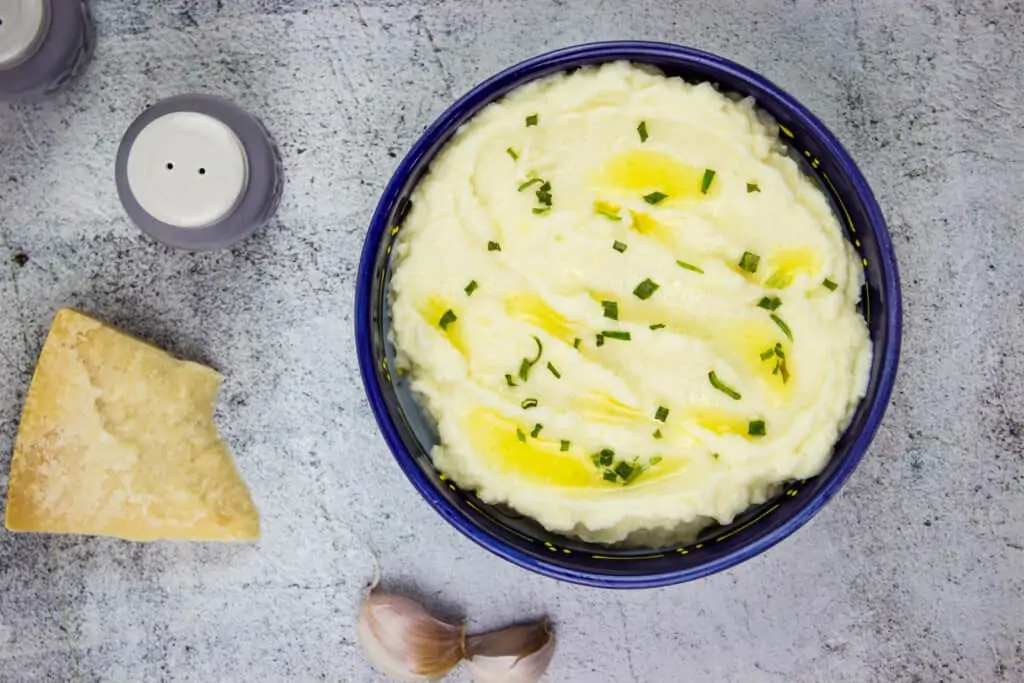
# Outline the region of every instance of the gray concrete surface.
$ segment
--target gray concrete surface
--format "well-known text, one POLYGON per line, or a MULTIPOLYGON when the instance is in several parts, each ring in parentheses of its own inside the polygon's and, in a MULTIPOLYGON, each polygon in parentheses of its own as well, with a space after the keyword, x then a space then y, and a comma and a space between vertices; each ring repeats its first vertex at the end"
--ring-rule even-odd
POLYGON ((622 682, 1024 681, 1024 191, 1024 9, 1019 1, 798 0, 563 1, 96 0, 99 50, 88 72, 70 91, 39 104, 0 104, 0 495, 5 490, 9 453, 35 356, 57 306, 78 306, 183 355, 212 363, 228 375, 218 418, 264 517, 264 538, 258 546, 140 545, 95 538, 17 536, 0 531, 0 681, 377 681, 354 640, 353 616, 377 551, 388 586, 422 596, 443 613, 468 616, 474 630, 547 613, 561 638, 549 681, 622 682), (556 46, 613 37, 661 39, 706 48, 748 64, 787 88, 826 121, 856 156, 887 214, 901 264, 906 301, 905 353, 892 406, 871 452, 843 493, 800 533, 756 560, 706 580, 663 590, 617 593, 567 586, 516 569, 464 540, 419 500, 384 448, 358 383, 351 319, 357 257, 370 213, 399 156, 454 97, 503 66, 556 46), (120 134, 148 102, 191 89, 225 94, 263 118, 282 146, 289 179, 278 221, 231 252, 194 256, 156 247, 129 225, 114 192, 113 163, 120 134))

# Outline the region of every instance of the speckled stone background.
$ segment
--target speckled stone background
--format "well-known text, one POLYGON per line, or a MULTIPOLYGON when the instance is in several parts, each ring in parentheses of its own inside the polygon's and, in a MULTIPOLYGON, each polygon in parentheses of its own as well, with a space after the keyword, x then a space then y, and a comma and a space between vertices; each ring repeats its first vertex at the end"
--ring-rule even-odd
POLYGON ((378 552, 388 586, 421 597, 443 614, 469 616, 473 630, 547 613, 556 623, 561 643, 549 680, 581 682, 856 682, 1024 681, 1024 85, 1024 9, 1019 1, 768 0, 470 0, 389 2, 381 0, 96 0, 99 47, 88 72, 69 91, 39 103, 0 104, 0 495, 6 490, 9 453, 36 355, 56 307, 74 305, 227 374, 218 418, 264 517, 264 540, 251 547, 174 544, 137 545, 107 539, 0 534, 0 681, 378 681, 354 642, 353 617, 378 552), (906 307, 905 352, 892 405, 873 447, 847 488, 803 530, 766 554, 711 579, 658 591, 619 593, 563 585, 512 567, 459 536, 421 501, 393 462, 376 430, 358 379, 351 320, 358 254, 374 203, 401 154, 454 97, 502 67, 551 48, 613 37, 661 39, 709 49, 756 68, 800 98, 838 134, 860 163, 888 217, 902 269, 906 307), (194 255, 169 251, 140 236, 121 210, 112 180, 115 151, 122 132, 147 103, 191 89, 227 95, 263 119, 281 144, 289 180, 278 219, 258 236, 228 252, 194 255))

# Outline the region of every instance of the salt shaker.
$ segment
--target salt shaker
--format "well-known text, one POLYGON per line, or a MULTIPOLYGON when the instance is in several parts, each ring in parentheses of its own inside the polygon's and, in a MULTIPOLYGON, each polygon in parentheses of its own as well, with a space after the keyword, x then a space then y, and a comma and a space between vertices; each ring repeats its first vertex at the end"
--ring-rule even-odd
POLYGON ((278 151, 265 127, 254 117, 231 102, 216 96, 190 94, 167 98, 146 109, 128 128, 118 149, 114 176, 121 201, 131 220, 146 234, 169 246, 196 252, 227 248, 250 236, 276 213, 283 189, 283 169, 278 151))
POLYGON ((47 94, 59 89, 81 71, 90 58, 94 44, 94 29, 86 0, 0 0, 0 99, 22 95, 47 94))

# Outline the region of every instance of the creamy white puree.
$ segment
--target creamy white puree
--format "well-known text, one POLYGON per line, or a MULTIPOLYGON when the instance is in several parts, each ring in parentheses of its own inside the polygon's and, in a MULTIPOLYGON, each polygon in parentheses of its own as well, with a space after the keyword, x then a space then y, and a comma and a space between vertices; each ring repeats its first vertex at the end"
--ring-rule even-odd
POLYGON ((414 193, 412 210, 401 227, 391 288, 394 339, 420 398, 438 425, 441 442, 432 455, 437 467, 487 502, 504 502, 553 530, 608 544, 671 535, 714 521, 727 523, 752 504, 765 501, 786 481, 818 474, 866 388, 871 351, 866 325, 856 308, 863 277, 859 261, 824 196, 786 155, 775 125, 748 100, 731 100, 707 84, 692 85, 631 64, 616 63, 533 82, 485 109, 455 135, 414 193), (519 375, 522 360, 537 357, 537 338, 544 350, 524 382, 519 375), (739 266, 745 251, 760 257, 753 274, 739 266), (658 286, 645 300, 633 292, 645 279, 658 286), (774 312, 757 305, 766 295, 782 301, 774 312), (778 344, 786 360, 784 373, 777 355, 761 359, 778 344), (604 300, 617 303, 618 320, 607 317, 604 300), (542 181, 518 190, 533 177, 550 183, 550 208, 542 181), (605 331, 630 334, 628 340, 596 337, 605 331), (757 421, 764 421, 764 437, 749 434, 757 421), (741 399, 711 384, 708 372, 741 399))

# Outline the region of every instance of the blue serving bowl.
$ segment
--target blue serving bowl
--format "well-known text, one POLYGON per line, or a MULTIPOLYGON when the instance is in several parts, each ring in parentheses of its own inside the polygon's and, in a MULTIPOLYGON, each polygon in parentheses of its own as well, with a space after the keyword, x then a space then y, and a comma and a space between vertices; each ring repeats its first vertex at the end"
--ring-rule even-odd
POLYGON ((382 196, 368 231, 358 275, 355 323, 359 361, 366 393, 388 446, 414 487, 445 520, 483 547, 520 566, 564 581, 609 588, 646 588, 684 582, 720 571, 761 553, 801 527, 839 490, 862 458, 883 417, 896 376, 901 337, 901 299, 896 262, 884 218, 867 183, 846 150, 814 115, 781 89, 750 70, 715 55, 675 45, 646 42, 610 42, 576 46, 535 57, 494 76, 457 101, 420 138, 398 168, 382 196), (781 136, 830 198, 848 236, 861 255, 866 278, 861 308, 870 330, 874 353, 868 389, 825 469, 816 478, 789 483, 777 498, 752 508, 729 525, 710 528, 690 545, 639 549, 609 548, 554 534, 508 508, 485 504, 470 491, 462 490, 433 465, 428 453, 437 440, 435 427, 414 400, 408 382, 394 373, 394 350, 389 339, 390 314, 387 306, 392 243, 409 209, 411 193, 441 149, 459 128, 487 105, 528 82, 556 73, 619 59, 654 66, 671 76, 717 84, 720 90, 751 97, 778 122, 781 136))

